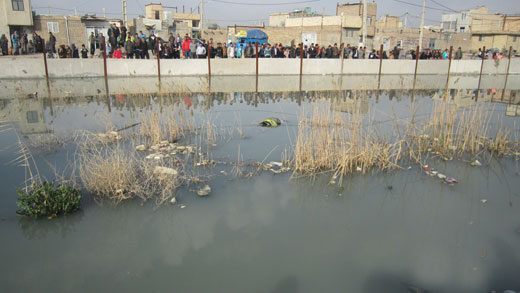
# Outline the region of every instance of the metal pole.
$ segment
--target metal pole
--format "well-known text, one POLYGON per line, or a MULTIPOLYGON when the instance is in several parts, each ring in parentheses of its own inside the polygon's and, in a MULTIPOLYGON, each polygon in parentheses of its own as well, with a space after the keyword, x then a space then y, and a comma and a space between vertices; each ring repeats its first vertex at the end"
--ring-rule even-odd
POLYGON ((105 81, 106 91, 107 97, 109 93, 108 83, 107 68, 106 54, 106 50, 105 37, 103 36, 101 40, 102 49, 104 65, 104 75, 105 81))
POLYGON ((486 49, 485 45, 483 48, 482 55, 481 69, 480 70, 479 78, 477 92, 477 98, 478 96, 478 91, 480 91, 481 80, 483 68, 485 57, 486 59, 486 53, 485 55, 486 49))
POLYGON ((107 105, 109 112, 111 112, 111 109, 109 97, 109 92, 108 81, 107 70, 106 51, 105 37, 103 36, 101 39, 102 43, 102 47, 104 66, 104 74, 106 91, 106 95, 107 105))
POLYGON ((159 40, 157 40, 156 45, 156 53, 157 59, 158 75, 158 79, 159 83, 161 82, 160 61, 160 44, 159 40))
POLYGON ((200 13, 200 29, 201 37, 200 35, 201 39, 203 37, 202 35, 203 31, 204 15, 204 0, 201 0, 200 13))
POLYGON ((382 68, 383 52, 383 44, 381 44, 380 47, 379 57, 380 61, 379 67, 378 80, 378 91, 380 87, 381 74, 382 68))
POLYGON ((419 60, 419 56, 420 52, 419 53, 420 47, 421 46, 417 46, 416 53, 416 61, 414 73, 413 86, 413 90, 415 90, 416 80, 418 65, 419 60))
POLYGON ((340 54, 339 52, 340 56, 341 66, 341 70, 340 74, 342 75, 343 74, 344 64, 344 43, 341 43, 340 46, 340 54))
POLYGON ((363 32, 362 39, 364 48, 365 47, 368 45, 366 45, 367 33, 367 2, 368 1, 364 0, 363 7, 363 32))
POLYGON ((512 46, 510 46, 508 54, 508 63, 506 73, 505 79, 504 86, 501 99, 503 100, 506 89, 508 78, 510 67, 511 58, 512 50, 512 46))
POLYGON ((47 60, 46 53, 47 53, 46 48, 45 41, 42 37, 43 53, 44 63, 45 73, 47 85, 48 88, 51 88, 48 86, 50 86, 48 70, 47 60))
POLYGON ((423 34, 424 28, 424 20, 425 14, 426 0, 424 0, 423 3, 422 13, 421 22, 420 30, 419 45, 419 49, 422 49, 423 34))
POLYGON ((300 43, 300 76, 299 89, 301 93, 302 86, 302 82, 303 66, 303 43, 304 42, 300 43))
POLYGON ((449 62, 447 76, 446 87, 446 91, 448 90, 449 84, 450 75, 452 59, 452 54, 453 46, 450 46, 449 57, 449 62))
POLYGON ((256 53, 256 92, 258 92, 258 84, 259 68, 259 47, 258 49, 259 43, 257 42, 255 43, 256 53))
POLYGON ((210 47, 208 43, 207 45, 207 49, 206 51, 208 59, 208 76, 211 77, 211 64, 210 59, 211 61, 210 47))

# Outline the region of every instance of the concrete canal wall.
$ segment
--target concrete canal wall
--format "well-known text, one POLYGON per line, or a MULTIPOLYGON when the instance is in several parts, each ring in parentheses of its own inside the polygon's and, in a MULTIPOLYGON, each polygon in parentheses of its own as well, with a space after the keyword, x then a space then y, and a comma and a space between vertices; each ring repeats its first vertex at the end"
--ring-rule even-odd
MULTIPOLYGON (((349 59, 345 60, 335 59, 303 59, 302 75, 372 75, 379 74, 380 60, 357 60, 349 59)), ((49 78, 69 78, 104 77, 104 67, 102 59, 48 59, 48 66, 49 78)), ((0 58, 0 79, 45 78, 45 70, 43 58, 0 58)), ((150 77, 158 75, 158 69, 157 59, 141 60, 107 59, 107 73, 109 77, 150 77)), ((208 76, 209 68, 207 59, 195 59, 191 60, 160 60, 161 76, 208 76)), ((256 59, 210 59, 211 76, 239 76, 256 75, 256 59)), ((258 74, 262 76, 277 75, 300 75, 300 59, 264 59, 258 60, 258 74)), ((382 60, 381 75, 414 75, 416 60, 382 60)), ((449 60, 418 60, 417 75, 447 75, 449 60)), ((480 60, 453 60, 449 74, 458 75, 479 75, 482 63, 480 60)), ((508 59, 501 60, 485 60, 482 72, 485 75, 506 74, 508 65, 508 59)), ((520 74, 520 58, 512 58, 508 74, 515 75, 520 74)))

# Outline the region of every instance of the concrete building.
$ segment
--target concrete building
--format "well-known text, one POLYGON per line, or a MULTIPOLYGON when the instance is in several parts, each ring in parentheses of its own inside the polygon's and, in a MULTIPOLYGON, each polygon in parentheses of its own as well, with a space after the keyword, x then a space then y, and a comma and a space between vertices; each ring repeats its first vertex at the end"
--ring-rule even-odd
POLYGON ((336 15, 330 16, 320 15, 308 9, 286 13, 278 13, 269 15, 269 27, 266 28, 266 33, 269 35, 271 43, 275 42, 272 37, 276 37, 277 42, 281 42, 285 44, 296 43, 302 42, 308 46, 312 43, 325 44, 325 45, 337 43, 338 45, 342 43, 358 46, 362 43, 363 29, 366 24, 367 30, 367 42, 366 46, 371 48, 375 34, 375 24, 377 9, 377 4, 373 2, 367 5, 367 20, 365 25, 363 18, 363 11, 364 7, 363 3, 345 3, 337 5, 337 11, 336 15), (268 32, 275 31, 285 37, 275 36, 268 32), (280 29, 285 27, 285 31, 280 29), (301 37, 296 37, 297 33, 301 37))
MULTIPOLYGON (((419 44, 419 38, 420 32, 419 28, 388 28, 386 29, 380 28, 374 39, 374 48, 378 49, 382 43, 384 50, 390 50, 396 46, 405 50, 416 50, 416 48, 419 44)), ((455 33, 445 32, 438 30, 425 29, 423 37, 422 48, 429 49, 438 49, 443 50, 453 46, 455 51, 460 46, 464 52, 471 50, 471 34, 467 33, 455 33)))
POLYGON ((488 9, 485 5, 476 9, 468 10, 463 10, 456 13, 442 14, 441 20, 442 18, 441 27, 445 32, 460 32, 462 33, 467 32, 471 32, 472 21, 473 17, 479 18, 482 15, 488 15, 488 9))
POLYGON ((515 50, 520 50, 520 15, 483 14, 481 14, 472 18, 471 26, 472 34, 472 49, 476 50, 485 46, 487 48, 495 48, 501 50, 506 50, 511 46, 515 50))
POLYGON ((402 22, 400 21, 400 17, 396 16, 392 16, 386 15, 380 18, 380 19, 376 21, 376 34, 383 30, 390 29, 398 29, 402 28, 402 22))
POLYGON ((375 34, 375 27, 377 11, 377 3, 374 1, 367 4, 366 10, 367 18, 365 24, 363 16, 365 8, 363 2, 355 3, 349 3, 337 4, 337 15, 342 17, 342 35, 344 39, 343 41, 346 45, 348 43, 352 45, 363 45, 368 48, 373 46, 373 42, 375 34), (367 37, 366 44, 362 44, 363 40, 363 32, 365 26, 367 30, 367 37))
POLYGON ((169 33, 177 34, 178 33, 183 35, 187 33, 192 36, 194 32, 200 32, 201 29, 200 24, 201 19, 200 14, 179 12, 178 11, 177 7, 168 7, 158 3, 152 3, 145 5, 145 17, 138 17, 131 21, 129 26, 132 33, 142 31, 148 35, 153 31, 157 35, 162 38, 168 38, 169 33))
POLYGON ((63 44, 68 45, 74 44, 79 48, 83 43, 89 48, 88 36, 93 32, 96 37, 96 48, 100 48, 100 33, 107 37, 107 31, 111 23, 120 27, 122 22, 120 19, 108 19, 103 17, 89 16, 74 16, 52 15, 34 15, 34 31, 47 40, 49 39, 49 33, 52 32, 56 38, 56 44, 59 45, 63 44))
POLYGON ((32 12, 32 8, 30 0, 0 0, 0 35, 5 34, 8 38, 15 31, 22 33, 25 29, 28 33, 32 32, 33 21, 32 12))

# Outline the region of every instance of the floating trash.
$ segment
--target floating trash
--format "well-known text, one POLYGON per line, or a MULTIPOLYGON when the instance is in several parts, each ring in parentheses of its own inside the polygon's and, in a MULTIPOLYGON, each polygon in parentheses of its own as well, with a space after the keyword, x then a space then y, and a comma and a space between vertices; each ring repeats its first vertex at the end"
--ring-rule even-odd
POLYGON ((211 192, 211 187, 209 185, 205 185, 205 186, 197 191, 197 194, 202 197, 209 196, 209 195, 211 192))
POLYGON ((176 197, 173 197, 170 201, 170 203, 174 204, 177 203, 176 197))
POLYGON ((186 208, 186 206, 184 205, 180 205, 181 210, 182 209, 186 208))
POLYGON ((178 171, 172 168, 159 166, 156 166, 153 172, 154 175, 161 176, 174 176, 178 175, 178 171))
POLYGON ((136 146, 136 151, 146 151, 147 149, 145 145, 140 145, 136 146))
POLYGON ((488 200, 486 199, 482 199, 480 200, 481 202, 482 203, 484 204, 487 203, 488 200))
POLYGON ((446 175, 439 173, 438 172, 437 177, 440 179, 446 179, 447 178, 446 175))
POLYGON ((267 118, 260 122, 259 125, 259 126, 264 127, 274 128, 279 126, 280 124, 281 126, 281 120, 277 118, 274 118, 270 117, 272 118, 267 118))
POLYGON ((475 166, 479 167, 482 166, 481 162, 480 162, 477 160, 473 161, 471 164, 471 166, 475 166))

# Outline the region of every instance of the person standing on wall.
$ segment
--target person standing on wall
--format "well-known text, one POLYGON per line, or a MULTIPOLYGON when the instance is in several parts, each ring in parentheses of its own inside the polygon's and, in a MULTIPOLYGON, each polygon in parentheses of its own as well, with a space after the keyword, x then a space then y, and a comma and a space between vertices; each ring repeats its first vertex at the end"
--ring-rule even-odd
POLYGON ((185 59, 187 59, 191 58, 191 51, 190 49, 191 41, 190 37, 186 34, 182 43, 182 48, 183 54, 185 59))
POLYGON ((148 50, 148 45, 146 40, 144 39, 146 38, 140 38, 140 45, 139 45, 141 53, 141 59, 150 59, 149 53, 148 50))
POLYGON ((156 49, 156 45, 157 41, 156 37, 154 33, 154 31, 152 31, 149 38, 149 41, 153 56, 157 54, 156 49))
POLYGON ((196 50, 196 54, 198 59, 203 59, 205 58, 206 50, 204 46, 200 43, 199 43, 197 48, 196 50))
POLYGON ((51 31, 49 34, 50 35, 49 38, 49 45, 53 54, 57 53, 56 52, 56 46, 55 48, 56 42, 56 38, 52 33, 51 31))
POLYGON ((455 59, 457 60, 461 60, 463 56, 463 54, 461 48, 462 47, 459 47, 455 54, 455 59))
POLYGON ((96 38, 93 31, 90 35, 89 38, 89 40, 90 52, 91 57, 92 59, 95 53, 95 48, 96 38))
POLYGON ((8 42, 9 44, 8 38, 4 35, 6 34, 2 34, 2 36, 0 38, 0 45, 1 51, 3 56, 8 55, 8 42))

